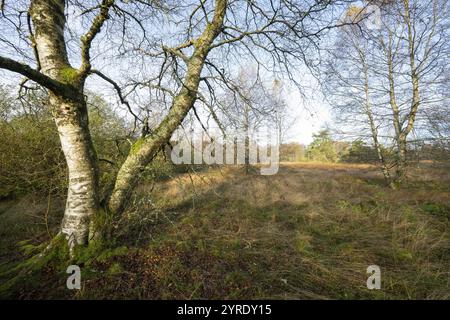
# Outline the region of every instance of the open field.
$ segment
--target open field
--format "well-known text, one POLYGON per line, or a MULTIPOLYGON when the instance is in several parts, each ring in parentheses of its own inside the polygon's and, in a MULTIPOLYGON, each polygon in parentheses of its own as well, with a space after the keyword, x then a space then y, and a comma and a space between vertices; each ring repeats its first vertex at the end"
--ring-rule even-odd
MULTIPOLYGON (((104 250, 85 261, 78 261, 82 270, 82 289, 74 293, 65 288, 67 276, 64 266, 50 265, 38 273, 31 274, 2 293, 3 297, 27 298, 76 298, 207 299, 217 298, 230 299, 365 299, 450 299, 450 170, 431 163, 423 163, 411 171, 411 180, 400 191, 384 187, 381 176, 373 165, 360 165, 307 163, 284 163, 275 176, 246 175, 237 167, 216 168, 192 174, 183 174, 159 183, 139 185, 131 208, 117 227, 116 241, 110 250, 104 250), (381 290, 367 290, 366 285, 366 267, 377 264, 381 269, 381 290)), ((10 280, 6 272, 26 256, 18 242, 28 239, 34 244, 46 240, 56 233, 63 206, 62 200, 26 198, 0 203, 0 257, 3 285, 10 280)))

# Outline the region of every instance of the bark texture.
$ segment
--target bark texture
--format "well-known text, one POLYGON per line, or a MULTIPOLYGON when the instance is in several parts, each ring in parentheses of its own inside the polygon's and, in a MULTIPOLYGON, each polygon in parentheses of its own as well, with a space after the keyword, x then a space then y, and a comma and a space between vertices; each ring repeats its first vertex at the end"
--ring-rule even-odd
POLYGON ((70 246, 76 244, 83 245, 88 243, 90 224, 94 215, 98 212, 99 208, 98 199, 98 177, 97 160, 88 127, 88 112, 84 101, 70 101, 53 95, 52 100, 52 105, 56 106, 54 113, 63 152, 65 156, 69 172, 68 191, 65 212, 61 228, 62 233, 66 235, 70 246))
POLYGON ((50 103, 59 135, 63 152, 66 158, 69 174, 67 201, 61 231, 66 237, 71 248, 76 244, 83 245, 88 242, 90 220, 98 210, 98 173, 96 155, 88 127, 88 113, 83 93, 84 79, 77 70, 71 67, 68 60, 64 36, 65 18, 65 0, 55 0, 49 1, 33 0, 30 7, 30 13, 35 30, 33 42, 35 43, 42 74, 63 84, 62 89, 50 91, 50 103))

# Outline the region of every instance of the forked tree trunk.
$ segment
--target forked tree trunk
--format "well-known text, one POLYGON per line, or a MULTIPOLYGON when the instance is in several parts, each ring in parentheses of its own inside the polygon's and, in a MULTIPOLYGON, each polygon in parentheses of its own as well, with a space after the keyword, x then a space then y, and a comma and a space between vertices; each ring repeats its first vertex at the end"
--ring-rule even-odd
MULTIPOLYGON (((394 75, 394 65, 393 42, 393 34, 389 31, 389 41, 387 46, 382 42, 387 59, 389 88, 389 103, 391 107, 393 115, 393 124, 395 131, 395 142, 396 146, 395 161, 395 175, 392 180, 391 186, 395 187, 402 184, 404 182, 406 175, 407 163, 406 159, 407 145, 407 137, 413 127, 418 105, 414 103, 418 97, 418 81, 417 86, 413 84, 413 102, 411 110, 407 118, 407 124, 406 128, 403 128, 403 123, 400 118, 400 110, 397 102, 394 75)), ((410 34, 409 44, 410 56, 410 62, 411 72, 414 78, 415 71, 414 56, 414 47, 412 43, 412 35, 410 34)), ((409 8, 407 4, 405 6, 405 12, 409 12, 409 8)))
MULTIPOLYGON (((404 11, 402 15, 407 28, 407 33, 410 74, 412 89, 412 99, 410 108, 406 120, 406 125, 397 135, 397 158, 395 184, 401 184, 406 180, 407 160, 407 138, 413 129, 415 123, 416 117, 421 100, 420 98, 419 73, 416 66, 416 60, 417 50, 415 41, 416 39, 414 26, 411 20, 410 11, 409 0, 403 0, 404 7, 404 11)), ((427 59, 426 55, 423 59, 427 59)), ((393 91, 392 87, 391 91, 393 91)))

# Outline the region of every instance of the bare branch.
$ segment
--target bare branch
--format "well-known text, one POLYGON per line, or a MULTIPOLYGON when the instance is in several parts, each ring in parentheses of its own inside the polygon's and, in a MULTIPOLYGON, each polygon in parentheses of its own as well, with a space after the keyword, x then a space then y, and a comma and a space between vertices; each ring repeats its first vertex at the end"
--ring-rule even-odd
POLYGON ((103 0, 101 5, 99 14, 95 17, 89 30, 86 34, 81 37, 82 49, 81 47, 82 53, 81 52, 82 60, 82 64, 80 70, 80 75, 87 76, 91 68, 90 54, 90 50, 92 42, 96 36, 100 31, 103 25, 109 16, 109 9, 114 5, 114 0, 103 0))
POLYGON ((32 80, 46 88, 54 92, 61 93, 69 93, 73 88, 68 85, 55 80, 47 76, 25 64, 16 61, 5 57, 0 57, 0 68, 8 70, 14 72, 18 73, 32 80))

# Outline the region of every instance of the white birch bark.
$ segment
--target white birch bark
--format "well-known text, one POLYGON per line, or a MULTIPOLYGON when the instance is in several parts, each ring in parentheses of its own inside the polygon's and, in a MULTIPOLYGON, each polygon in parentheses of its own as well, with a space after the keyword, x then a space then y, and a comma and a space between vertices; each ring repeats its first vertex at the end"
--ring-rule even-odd
POLYGON ((62 149, 68 166, 69 175, 67 201, 61 231, 66 236, 70 248, 77 244, 82 245, 88 243, 89 227, 91 219, 98 210, 98 178, 96 156, 88 126, 88 113, 83 94, 84 79, 78 76, 78 72, 69 65, 64 38, 65 14, 64 16, 65 0, 44 1, 40 0, 35 0, 31 2, 30 12, 35 30, 34 39, 37 49, 42 73, 52 78, 69 85, 74 89, 67 92, 50 92, 50 103, 58 131, 62 149))
POLYGON ((213 42, 220 32, 222 28, 227 6, 227 0, 216 0, 214 17, 210 23, 208 23, 203 32, 194 42, 194 51, 191 56, 187 61, 187 71, 184 80, 183 87, 173 101, 172 106, 168 114, 160 124, 154 131, 152 135, 137 141, 133 146, 127 158, 118 173, 113 191, 108 202, 109 210, 116 215, 121 214, 129 197, 137 182, 140 174, 145 167, 153 158, 159 149, 167 143, 194 104, 197 97, 197 92, 203 67, 207 56, 211 48, 213 42))

